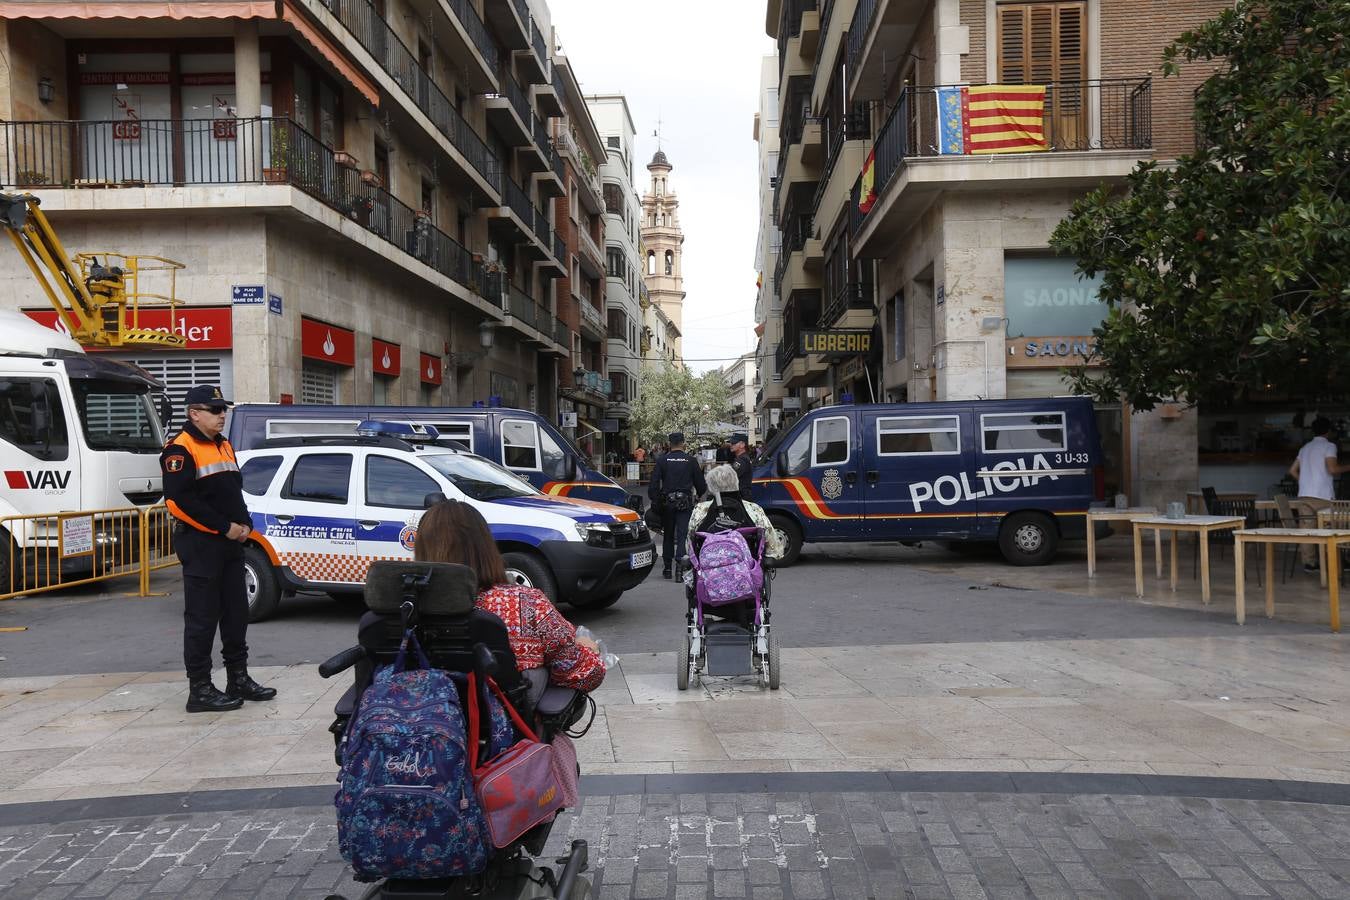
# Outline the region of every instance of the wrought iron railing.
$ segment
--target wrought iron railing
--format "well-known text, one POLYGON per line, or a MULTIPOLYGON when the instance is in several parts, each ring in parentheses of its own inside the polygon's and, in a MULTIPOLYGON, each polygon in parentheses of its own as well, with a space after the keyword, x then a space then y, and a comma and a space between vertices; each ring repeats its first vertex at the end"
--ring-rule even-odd
POLYGON ((111 188, 156 185, 182 186, 263 183, 285 184, 299 189, 455 281, 478 292, 482 285, 482 267, 467 249, 434 226, 429 217, 394 198, 384 187, 365 181, 356 169, 340 164, 336 152, 288 118, 263 117, 238 119, 0 122, 0 183, 25 188, 94 186, 111 188))
POLYGON ((528 30, 530 26, 530 17, 527 0, 511 0, 512 7, 514 7, 522 25, 528 30))
MULTIPOLYGON (((1151 79, 1139 78, 1047 83, 1042 126, 1047 152, 1082 152, 1087 151, 1149 149, 1152 145, 1151 122, 1151 79)), ((960 86, 930 86, 906 88, 879 133, 875 145, 875 189, 878 196, 907 159, 962 154, 963 148, 959 126, 950 136, 941 132, 939 104, 959 101, 960 86)))
POLYGON ((802 15, 806 11, 816 9, 818 0, 784 0, 780 17, 780 22, 777 41, 780 70, 780 79, 785 64, 787 43, 791 39, 800 36, 802 15))
POLYGON ((872 282, 858 281, 845 281, 829 300, 828 305, 823 308, 819 320, 821 326, 825 328, 833 327, 850 309, 873 309, 874 288, 872 282))
POLYGON ((555 257, 565 270, 570 272, 570 268, 566 246, 564 241, 555 229, 553 234, 552 245, 552 249, 555 257))
POLYGON ((540 29, 537 21, 532 16, 530 20, 531 34, 531 46, 539 62, 541 69, 547 73, 549 57, 546 38, 540 29))
POLYGON ((595 326, 597 330, 604 331, 605 327, 603 315, 587 298, 583 298, 579 304, 582 314, 582 319, 591 323, 595 326))
POLYGON ((483 57, 490 71, 496 71, 498 67, 498 53, 496 44, 487 27, 467 0, 446 0, 465 29, 475 47, 483 57))
POLYGON ((838 126, 831 127, 826 136, 826 154, 823 169, 811 205, 813 213, 818 215, 821 202, 828 187, 842 151, 844 143, 851 140, 866 140, 870 138, 870 123, 866 104, 855 104, 852 112, 845 116, 838 126))
POLYGON ((553 330, 552 335, 554 342, 558 344, 570 352, 571 348, 571 336, 572 332, 569 326, 559 318, 554 315, 553 322, 553 330))
POLYGON ((814 226, 811 213, 794 213, 785 218, 782 227, 783 245, 786 250, 782 255, 783 259, 795 252, 802 250, 807 242, 813 235, 814 226))
POLYGON ((503 309, 505 313, 518 319, 525 324, 538 330, 539 324, 540 307, 535 300, 515 285, 510 285, 506 301, 503 309))
MULTIPOLYGON (((453 103, 422 68, 414 55, 367 0, 325 0, 325 4, 362 46, 366 48, 415 104, 464 156, 472 167, 500 192, 500 164, 490 149, 458 112, 453 103)), ((493 71, 497 69, 496 49, 481 22, 464 0, 456 0, 457 6, 464 8, 476 23, 492 52, 484 57, 493 71)), ((468 18, 460 15, 469 31, 468 18)))
POLYGON ((511 179, 507 176, 504 180, 503 198, 507 201, 507 206, 526 227, 534 229, 534 207, 525 191, 511 179))
POLYGON ((858 0, 853 17, 850 23, 848 35, 848 69, 856 74, 864 42, 876 15, 877 0, 858 0))
POLYGON ((523 90, 510 73, 503 69, 498 76, 498 82, 501 88, 499 95, 508 99, 512 107, 520 118, 522 123, 527 125, 531 122, 532 114, 528 100, 523 90))

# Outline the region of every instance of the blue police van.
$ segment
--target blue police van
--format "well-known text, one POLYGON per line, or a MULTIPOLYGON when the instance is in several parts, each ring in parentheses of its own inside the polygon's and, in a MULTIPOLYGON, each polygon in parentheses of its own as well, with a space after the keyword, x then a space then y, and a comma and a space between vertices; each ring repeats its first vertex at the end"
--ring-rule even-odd
POLYGON ((1003 556, 1014 565, 1040 565, 1051 561, 1061 540, 1086 537, 1086 509, 1103 500, 1105 483, 1102 451, 1091 401, 1085 397, 824 407, 810 412, 779 434, 754 472, 753 494, 788 541, 787 565, 796 560, 803 543, 887 541, 997 541, 1003 556))
POLYGON ((226 434, 237 452, 249 451, 267 440, 290 437, 355 434, 359 423, 369 420, 413 423, 434 426, 445 444, 459 446, 521 475, 545 495, 634 507, 640 511, 641 498, 631 498, 623 487, 594 469, 591 463, 548 421, 534 412, 505 408, 460 408, 349 406, 269 404, 241 404, 232 408, 226 434))

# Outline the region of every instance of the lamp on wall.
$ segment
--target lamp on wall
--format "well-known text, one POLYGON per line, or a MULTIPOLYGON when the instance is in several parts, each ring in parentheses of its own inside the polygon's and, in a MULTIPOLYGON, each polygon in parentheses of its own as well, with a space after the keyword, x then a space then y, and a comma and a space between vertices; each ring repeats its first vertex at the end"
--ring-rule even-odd
POLYGON ((1009 321, 1007 317, 985 316, 981 320, 981 331, 988 333, 996 331, 1003 325, 1009 321))
POLYGON ((492 320, 484 320, 478 325, 480 346, 485 350, 490 350, 494 344, 496 322, 492 320))
POLYGON ((42 76, 38 79, 37 88, 37 95, 39 100, 44 104, 49 104, 55 99, 55 87, 53 79, 48 76, 42 76))
POLYGON ((483 320, 478 326, 480 350, 472 351, 447 352, 447 356, 451 365, 457 368, 468 368, 485 358, 494 345, 495 333, 495 328, 498 323, 493 320, 483 320))

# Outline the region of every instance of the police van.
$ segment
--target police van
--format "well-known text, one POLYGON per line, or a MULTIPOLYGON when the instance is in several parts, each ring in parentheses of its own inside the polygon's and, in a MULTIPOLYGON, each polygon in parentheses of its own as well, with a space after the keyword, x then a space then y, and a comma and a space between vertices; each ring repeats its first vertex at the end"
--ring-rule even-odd
POLYGON ((1085 398, 1064 398, 823 407, 810 412, 781 434, 754 472, 753 495, 787 539, 787 564, 795 561, 804 542, 917 541, 997 541, 1004 557, 1014 565, 1042 565, 1052 560, 1060 540, 1085 537, 1086 510, 1105 495, 1103 459, 1091 401, 1085 398))
POLYGON ((300 591, 324 591, 339 595, 360 593, 371 561, 412 557, 421 514, 438 495, 470 503, 483 514, 505 559, 509 580, 544 591, 553 601, 589 609, 608 607, 647 577, 655 561, 654 544, 644 523, 634 510, 590 501, 568 501, 546 496, 516 474, 466 450, 436 445, 436 429, 400 423, 362 422, 356 434, 274 438, 238 455, 246 501, 253 520, 253 533, 245 551, 245 577, 251 621, 272 615, 284 594, 300 591))
POLYGON ((536 413, 516 409, 492 408, 382 407, 264 404, 241 404, 232 409, 226 434, 237 451, 249 450, 268 439, 309 435, 354 434, 360 422, 371 420, 395 421, 430 425, 439 432, 442 443, 461 446, 518 474, 547 495, 629 506, 631 500, 623 487, 594 469, 589 461, 564 438, 552 424, 536 413))

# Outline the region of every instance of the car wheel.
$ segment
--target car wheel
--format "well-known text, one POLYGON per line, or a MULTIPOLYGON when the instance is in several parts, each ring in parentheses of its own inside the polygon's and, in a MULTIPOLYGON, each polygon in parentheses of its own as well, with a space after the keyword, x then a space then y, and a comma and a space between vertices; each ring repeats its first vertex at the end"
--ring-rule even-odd
POLYGON ((16 543, 5 530, 0 529, 0 595, 19 592, 25 589, 24 566, 15 564, 20 560, 20 551, 16 543))
POLYGON ((265 553, 255 545, 249 545, 244 548, 244 566, 246 595, 250 622, 262 621, 275 613, 280 601, 280 591, 275 571, 265 553))
POLYGON ((799 558, 803 542, 803 535, 801 527, 792 519, 781 515, 771 516, 771 521, 783 541, 785 548, 784 556, 773 564, 779 567, 786 567, 795 564, 799 558))
POLYGON ((778 690, 781 683, 781 653, 778 636, 776 631, 771 630, 768 643, 768 685, 771 690, 778 690))
POLYGON ((677 651, 676 676, 677 690, 684 691, 688 689, 690 677, 690 639, 687 632, 682 638, 677 651))
POLYGON ((1018 512, 1004 518, 999 532, 999 545, 1001 553, 1009 563, 1019 566, 1035 566, 1048 564, 1055 554, 1059 540, 1059 535, 1055 523, 1046 514, 1035 512, 1018 512))
POLYGON ((604 609, 614 605, 622 597, 622 592, 616 592, 608 594, 580 597, 574 596, 567 599, 574 608, 586 610, 595 610, 604 609))
POLYGON ((517 551, 503 554, 508 584, 534 588, 544 592, 553 603, 558 603, 556 583, 550 570, 546 563, 533 553, 517 551))

